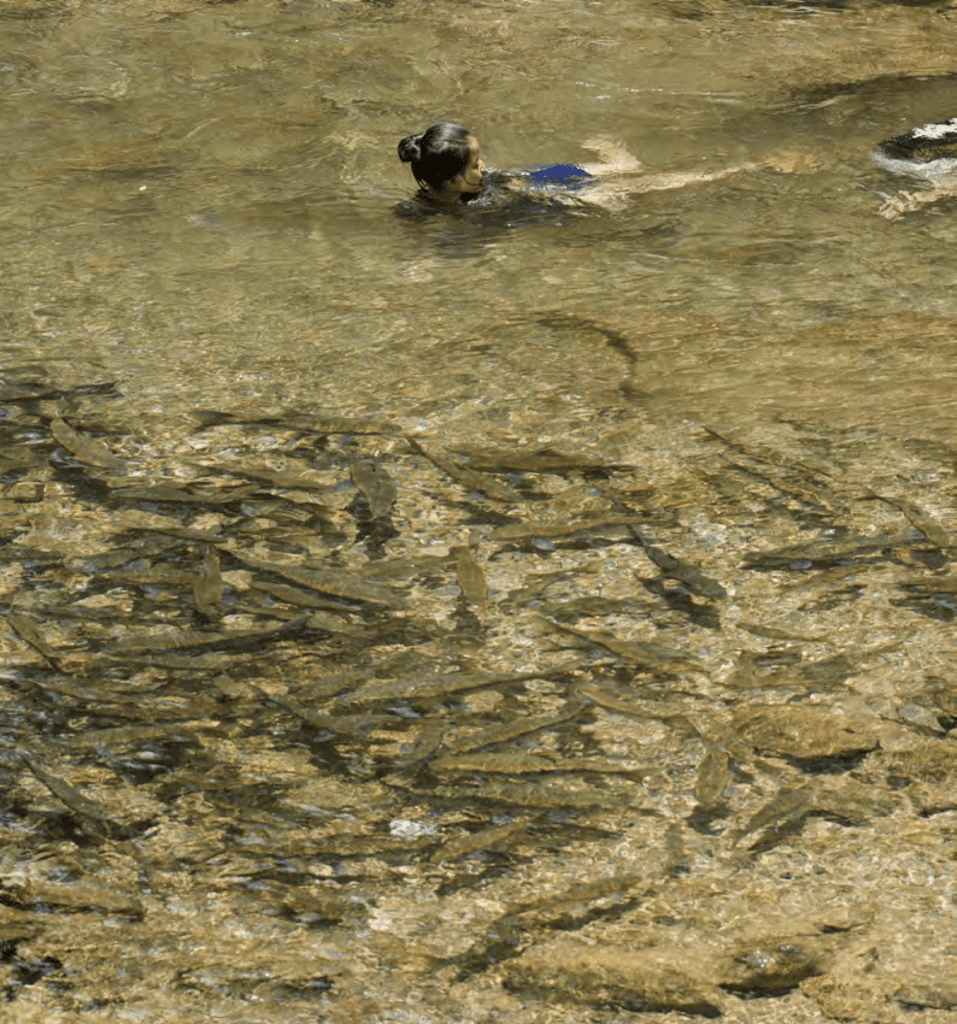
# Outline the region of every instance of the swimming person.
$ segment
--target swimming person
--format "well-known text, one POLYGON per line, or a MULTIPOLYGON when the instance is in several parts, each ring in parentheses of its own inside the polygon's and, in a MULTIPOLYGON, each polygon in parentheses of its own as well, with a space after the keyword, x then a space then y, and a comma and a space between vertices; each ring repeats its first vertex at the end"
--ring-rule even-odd
POLYGON ((580 190, 594 174, 588 169, 570 164, 560 164, 536 168, 522 174, 503 175, 498 172, 490 172, 481 158, 481 142, 464 126, 450 122, 441 122, 416 135, 407 136, 398 143, 399 159, 412 164, 411 170, 420 188, 417 198, 438 207, 453 207, 459 203, 468 203, 497 186, 507 186, 513 191, 521 191, 525 185, 533 188, 560 185, 567 191, 580 190))
POLYGON ((490 170, 481 159, 481 142, 467 127, 451 122, 439 122, 420 133, 403 138, 398 145, 399 159, 408 163, 419 186, 416 201, 437 211, 461 209, 463 204, 492 205, 495 196, 507 191, 537 197, 549 208, 595 206, 615 209, 631 193, 677 188, 690 184, 715 180, 740 171, 768 167, 784 169, 773 162, 752 163, 711 171, 646 174, 641 164, 619 141, 603 136, 587 140, 581 147, 595 151, 600 161, 581 165, 559 164, 534 168, 524 172, 506 173, 490 170))
POLYGON ((483 191, 483 178, 486 168, 482 160, 479 140, 465 127, 451 122, 443 122, 434 125, 418 135, 411 135, 399 141, 398 152, 400 160, 411 163, 412 172, 421 189, 421 197, 439 206, 450 206, 466 197, 473 197, 483 191))

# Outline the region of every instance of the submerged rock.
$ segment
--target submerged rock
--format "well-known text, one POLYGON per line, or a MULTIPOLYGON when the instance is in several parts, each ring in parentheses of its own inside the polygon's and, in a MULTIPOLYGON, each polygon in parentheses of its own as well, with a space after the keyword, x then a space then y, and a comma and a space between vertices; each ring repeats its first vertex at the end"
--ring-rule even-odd
POLYGON ((861 975, 848 977, 829 973, 812 979, 802 985, 802 993, 816 1001, 822 1011, 831 1019, 848 1021, 865 1020, 874 1024, 891 1024, 900 1020, 901 1009, 889 1000, 880 980, 861 975))
POLYGON ((734 725, 737 733, 755 748, 769 754, 793 758, 819 758, 834 757, 873 750, 878 746, 878 738, 864 723, 851 719, 828 707, 815 705, 803 706, 779 706, 744 709, 735 716, 734 725))
POLYGON ((721 1015, 720 992, 687 973, 679 965, 682 954, 675 950, 633 950, 625 946, 609 945, 586 946, 566 939, 534 946, 506 965, 505 982, 510 989, 539 998, 643 1012, 675 1011, 714 1018, 721 1015))
POLYGON ((824 971, 827 960, 826 953, 805 940, 775 937, 762 940, 744 942, 732 950, 721 981, 722 987, 734 992, 752 995, 767 995, 780 993, 790 990, 806 979, 820 974, 824 971))
POLYGON ((894 993, 894 999, 905 1006, 923 1009, 930 1008, 944 1010, 957 1010, 957 983, 951 976, 937 979, 924 979, 908 982, 900 986, 894 993))

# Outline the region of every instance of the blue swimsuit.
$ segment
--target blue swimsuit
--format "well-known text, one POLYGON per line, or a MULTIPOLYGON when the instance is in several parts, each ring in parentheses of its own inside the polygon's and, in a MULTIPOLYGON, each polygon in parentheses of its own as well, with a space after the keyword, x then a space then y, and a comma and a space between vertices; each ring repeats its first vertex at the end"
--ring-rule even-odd
POLYGON ((529 180, 537 185, 558 185, 568 191, 577 191, 588 184, 587 179, 594 178, 591 174, 582 168, 569 164, 556 164, 535 169, 527 173, 529 180))

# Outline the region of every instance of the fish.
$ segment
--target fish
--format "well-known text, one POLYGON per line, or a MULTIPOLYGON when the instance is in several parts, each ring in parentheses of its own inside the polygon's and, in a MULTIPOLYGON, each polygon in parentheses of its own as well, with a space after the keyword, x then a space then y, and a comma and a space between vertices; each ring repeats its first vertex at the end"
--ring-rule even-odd
POLYGON ((446 772, 453 771, 516 774, 524 774, 560 770, 559 763, 549 758, 536 755, 515 752, 505 753, 479 753, 443 756, 434 760, 431 765, 432 769, 437 772, 446 772))
POLYGON ((484 571, 477 559, 473 550, 468 544, 452 547, 452 552, 456 557, 457 580, 463 595, 468 603, 481 611, 485 611, 488 593, 486 579, 484 571))
POLYGON ((666 831, 664 839, 665 852, 664 873, 671 877, 677 877, 687 873, 690 869, 684 839, 683 830, 681 824, 673 821, 666 831))
POLYGON ((50 429, 55 440, 81 462, 106 470, 115 475, 125 475, 128 471, 127 463, 118 457, 102 442, 80 434, 71 427, 66 421, 59 417, 54 417, 50 423, 50 429))
POLYGON ((191 416, 201 424, 200 430, 226 423, 279 426, 308 433, 327 434, 400 434, 402 428, 387 421, 329 414, 262 410, 254 413, 238 413, 214 410, 195 410, 191 416))
POLYGON ((570 720, 580 713, 582 705, 570 703, 564 712, 556 714, 527 717, 496 724, 461 737, 456 737, 446 744, 450 754, 461 754, 484 747, 507 741, 538 730, 551 728, 570 720))
POLYGON ((151 524, 138 527, 138 531, 153 532, 183 540, 209 544, 222 545, 233 543, 233 538, 225 535, 215 534, 208 531, 187 528, 172 524, 168 526, 159 526, 151 524))
POLYGON ((529 824, 527 820, 520 819, 501 825, 485 828, 473 833, 467 833, 449 840, 441 846, 430 856, 430 863, 437 864, 457 860, 476 852, 487 849, 526 830, 529 824))
POLYGON ((729 781, 729 756, 726 749, 716 743, 709 743, 706 752, 699 765, 695 787, 695 796, 699 806, 705 809, 714 808, 719 802, 729 781))
POLYGON ((612 526, 628 526, 635 523, 647 523, 647 516, 625 515, 606 515, 584 520, 545 520, 526 522, 510 522, 491 531, 488 538, 495 541, 510 540, 518 540, 536 537, 555 537, 568 536, 584 531, 612 526))
POLYGON ((612 896, 620 896, 637 885, 647 886, 649 880, 648 875, 642 872, 622 872, 614 875, 605 875, 593 880, 547 895, 531 902, 514 905, 506 909, 506 916, 510 917, 542 914, 543 911, 549 911, 612 896))
POLYGON ((194 585, 194 597, 197 609, 206 619, 213 620, 220 618, 221 614, 219 603, 224 591, 224 585, 220 570, 220 563, 215 547, 209 547, 205 552, 202 571, 196 578, 194 585))
POLYGON ((341 571, 309 568, 282 563, 270 562, 233 550, 232 554, 251 568, 280 575, 304 587, 351 600, 402 608, 406 601, 387 588, 341 571))
POLYGON ((697 668, 701 664, 694 656, 686 655, 654 642, 633 640, 627 641, 602 632, 588 631, 582 630, 539 615, 540 620, 557 630, 579 637, 609 650, 631 662, 665 671, 697 668))
POLYGON ((376 520, 389 514, 398 494, 396 485, 387 472, 375 460, 356 460, 351 463, 350 472, 352 481, 367 500, 371 517, 376 520))
POLYGON ((333 599, 320 597, 301 589, 283 584, 278 584, 257 579, 256 584, 252 589, 268 595, 283 603, 314 609, 334 610, 342 607, 341 602, 333 599))
POLYGON ((912 525, 924 535, 929 543, 937 547, 945 549, 954 546, 954 540, 950 533, 931 515, 908 500, 870 491, 872 496, 900 510, 912 525))
POLYGON ((815 643, 826 642, 826 638, 821 636, 808 636, 795 634, 788 631, 754 622, 740 620, 736 623, 737 627, 759 637, 775 640, 791 641, 801 643, 815 643))
POLYGON ((577 687, 576 693, 609 710, 643 719, 659 720, 690 737, 700 737, 700 731, 686 715, 680 712, 678 707, 659 702, 643 701, 639 704, 621 697, 613 690, 593 684, 588 684, 577 687))
POLYGON ((426 450, 413 436, 407 436, 407 440, 412 448, 457 482, 473 490, 479 491, 494 499, 513 504, 523 502, 522 496, 510 486, 490 476, 462 466, 453 460, 444 455, 426 450))
POLYGON ((528 807, 551 808, 590 808, 620 810, 633 804, 629 796, 623 791, 618 794, 610 791, 593 788, 571 789, 566 786, 546 786, 536 783, 516 783, 489 781, 476 788, 458 789, 440 786, 435 789, 436 795, 459 798, 487 800, 495 802, 512 803, 528 807))
MULTIPOLYGON (((848 560, 858 557, 870 558, 876 553, 885 549, 912 543, 912 539, 904 535, 876 534, 871 536, 851 536, 836 540, 822 540, 787 546, 767 551, 745 552, 743 568, 761 571, 805 571, 811 568, 820 570, 838 567, 846 571, 854 571, 854 567, 848 566, 848 560)), ((869 562, 856 568, 869 568, 869 562)))
POLYGON ((193 484, 182 487, 164 483, 154 485, 123 487, 113 488, 112 495, 113 499, 126 500, 131 499, 152 502, 220 506, 234 504, 255 496, 260 490, 257 486, 249 485, 216 488, 208 486, 204 488, 193 484))
POLYGON ((768 826, 775 825, 786 819, 798 819, 804 815, 811 803, 813 794, 811 790, 805 787, 800 787, 795 789, 783 791, 764 805, 741 827, 730 836, 730 846, 735 846, 745 837, 768 826))
POLYGON ((28 616, 20 614, 13 614, 8 616, 7 620, 14 632, 30 646, 34 648, 41 656, 55 668, 60 668, 56 651, 46 641, 36 622, 28 616))
POLYGON ((81 730, 71 737, 71 743, 81 747, 94 747, 101 746, 113 750, 122 745, 140 745, 153 741, 158 744, 183 743, 198 743, 195 731, 215 733, 221 726, 221 722, 215 718, 177 722, 166 722, 156 725, 122 726, 91 730, 81 730))
POLYGON ((285 490, 297 490, 330 493, 334 492, 334 485, 321 480, 316 480, 288 470, 272 470, 267 468, 226 461, 218 461, 214 466, 208 466, 197 463, 186 463, 194 468, 201 470, 204 474, 215 473, 232 475, 265 482, 285 490))
POLYGON ((344 716, 338 716, 313 710, 302 705, 294 699, 280 695, 271 693, 252 683, 247 682, 246 686, 271 702, 302 720, 316 729, 342 734, 357 738, 366 739, 365 733, 344 716))
POLYGON ((136 639, 106 653, 130 654, 138 650, 162 652, 188 649, 194 653, 239 650, 250 648, 257 652, 268 643, 298 635, 307 627, 307 619, 302 617, 270 629, 255 631, 216 634, 202 631, 186 631, 136 639))
POLYGON ((406 768, 429 760, 441 746, 447 729, 447 722, 439 718, 433 718, 425 720, 418 732, 410 750, 394 763, 397 768, 406 768))
POLYGON ((398 679, 379 680, 369 683, 342 697, 342 701, 349 703, 363 703, 402 699, 435 698, 474 689, 549 677, 567 672, 583 665, 584 661, 577 661, 546 669, 524 673, 459 672, 398 679))
POLYGON ((468 450, 469 467, 481 471, 503 472, 510 471, 548 473, 562 473, 571 470, 604 470, 629 469, 633 467, 618 464, 604 463, 588 456, 557 452, 548 448, 533 451, 517 450, 468 450))
POLYGON ((727 598, 727 592, 721 584, 702 573, 697 569, 662 550, 649 544, 639 532, 632 527, 631 531, 642 546, 647 556, 662 572, 667 577, 676 580, 698 595, 714 600, 723 600, 727 598))
POLYGON ((82 817, 101 825, 117 824, 116 818, 106 805, 85 795, 79 790, 63 779, 37 766, 32 759, 28 757, 26 763, 33 775, 49 789, 62 803, 82 817))

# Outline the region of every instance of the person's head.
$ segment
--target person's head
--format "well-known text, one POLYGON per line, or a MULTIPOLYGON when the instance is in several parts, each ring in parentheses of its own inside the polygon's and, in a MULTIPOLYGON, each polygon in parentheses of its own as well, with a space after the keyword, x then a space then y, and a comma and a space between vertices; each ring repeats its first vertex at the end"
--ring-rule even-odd
POLYGON ((435 197, 453 201, 464 193, 481 192, 484 164, 481 160, 479 140, 465 127, 449 122, 443 122, 432 126, 422 133, 404 138, 398 143, 398 155, 403 162, 410 162, 414 178, 435 197))

